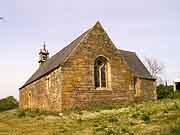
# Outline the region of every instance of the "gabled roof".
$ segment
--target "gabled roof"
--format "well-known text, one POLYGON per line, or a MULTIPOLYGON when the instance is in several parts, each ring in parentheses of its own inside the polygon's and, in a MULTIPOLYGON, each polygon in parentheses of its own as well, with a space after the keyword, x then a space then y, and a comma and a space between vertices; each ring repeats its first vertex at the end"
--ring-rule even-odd
POLYGON ((74 48, 75 48, 91 29, 89 29, 76 39, 69 44, 69 45, 65 47, 57 53, 50 58, 37 69, 37 70, 28 80, 20 89, 39 79, 45 75, 46 75, 52 71, 57 68, 61 65, 63 65, 67 57, 70 55, 74 48))
POLYGON ((137 56, 135 52, 132 52, 123 50, 119 50, 120 52, 123 56, 127 64, 130 69, 135 75, 137 77, 146 79, 150 79, 155 80, 151 75, 147 69, 141 61, 137 56))
MULTIPOLYGON (((85 32, 80 36, 72 42, 67 46, 63 48, 63 49, 47 60, 44 64, 40 66, 37 70, 28 80, 20 89, 21 89, 35 81, 48 74, 52 71, 57 68, 61 65, 63 65, 68 57, 74 49, 75 48, 78 46, 81 41, 87 34, 92 28, 85 32)), ((135 53, 130 52, 126 51, 120 50, 121 54, 122 54, 131 70, 134 72, 137 77, 139 77, 149 79, 153 79, 152 77, 143 64, 138 58, 135 53)), ((101 26, 99 22, 98 23, 97 21, 96 26, 97 24, 101 26)))

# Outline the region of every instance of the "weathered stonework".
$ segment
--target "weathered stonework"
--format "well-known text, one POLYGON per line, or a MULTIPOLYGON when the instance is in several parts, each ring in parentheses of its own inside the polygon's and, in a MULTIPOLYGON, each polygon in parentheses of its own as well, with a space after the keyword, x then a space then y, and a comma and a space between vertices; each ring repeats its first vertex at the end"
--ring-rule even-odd
POLYGON ((53 71, 49 74, 38 80, 25 87, 21 90, 20 91, 20 108, 29 108, 45 110, 50 111, 62 111, 62 84, 63 76, 62 72, 61 67, 53 71))
POLYGON ((32 83, 26 86, 20 90, 20 108, 38 108, 43 110, 54 111, 62 111, 66 108, 70 108, 75 106, 84 107, 90 104, 107 104, 116 103, 131 102, 137 100, 153 100, 156 98, 155 89, 155 80, 142 79, 138 78, 136 84, 134 82, 135 75, 129 68, 122 55, 118 49, 114 45, 104 30, 98 22, 84 37, 79 43, 78 45, 67 58, 63 65, 32 83), (94 67, 95 61, 98 56, 104 56, 108 61, 109 66, 108 75, 110 77, 107 88, 103 88, 99 89, 95 88, 94 71, 94 67))
POLYGON ((138 78, 135 86, 136 94, 134 95, 134 99, 137 101, 143 101, 152 100, 156 100, 157 97, 156 92, 156 82, 153 80, 142 79, 138 78))
POLYGON ((121 102, 121 100, 132 100, 132 92, 128 90, 131 83, 132 77, 133 77, 126 64, 125 64, 121 55, 105 32, 101 27, 96 26, 85 38, 79 45, 71 55, 66 62, 63 67, 64 78, 63 93, 63 105, 66 109, 66 107, 72 107, 80 102, 80 105, 85 104, 89 102, 101 103, 101 102, 109 104, 113 102, 121 102), (96 58, 101 55, 107 58, 111 68, 111 88, 109 88, 98 90, 95 89, 94 78, 94 63, 96 58), (75 98, 71 95, 78 90, 79 95, 75 98), (75 85, 72 83, 75 82, 75 85))

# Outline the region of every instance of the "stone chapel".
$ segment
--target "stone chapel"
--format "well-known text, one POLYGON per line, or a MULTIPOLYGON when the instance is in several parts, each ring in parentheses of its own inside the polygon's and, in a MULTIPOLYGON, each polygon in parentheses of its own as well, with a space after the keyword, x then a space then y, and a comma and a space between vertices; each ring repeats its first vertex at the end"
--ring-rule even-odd
POLYGON ((61 112, 66 109, 78 106, 79 107, 86 107, 90 105, 104 105, 128 103, 136 101, 156 100, 156 81, 150 74, 135 52, 125 51, 116 47, 100 23, 98 21, 93 27, 89 29, 68 45, 51 57, 49 57, 49 53, 45 46, 41 49, 39 54, 40 58, 39 63, 39 67, 37 70, 19 90, 20 96, 20 108, 26 109, 27 108, 37 109, 56 112, 61 112))

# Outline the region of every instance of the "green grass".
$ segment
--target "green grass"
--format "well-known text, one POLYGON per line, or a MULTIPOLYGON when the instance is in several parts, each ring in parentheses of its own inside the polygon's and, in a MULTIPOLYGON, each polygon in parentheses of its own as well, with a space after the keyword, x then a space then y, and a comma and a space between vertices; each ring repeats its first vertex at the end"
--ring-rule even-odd
POLYGON ((170 129, 172 130, 168 132, 170 133, 162 134, 163 135, 180 135, 180 127, 178 127, 174 129, 170 129))
POLYGON ((179 134, 180 130, 178 126, 180 125, 180 99, 165 99, 167 100, 152 101, 146 102, 139 104, 132 104, 128 106, 123 106, 99 107, 93 109, 81 110, 77 108, 73 110, 67 110, 63 116, 59 116, 50 114, 46 112, 42 112, 29 110, 24 111, 20 110, 12 110, 4 112, 0 112, 0 135, 125 135, 123 134, 132 135, 160 135, 158 134, 167 135, 175 135, 179 134))
POLYGON ((170 131, 172 132, 167 135, 180 135, 180 127, 178 128, 177 128, 172 131, 170 131))

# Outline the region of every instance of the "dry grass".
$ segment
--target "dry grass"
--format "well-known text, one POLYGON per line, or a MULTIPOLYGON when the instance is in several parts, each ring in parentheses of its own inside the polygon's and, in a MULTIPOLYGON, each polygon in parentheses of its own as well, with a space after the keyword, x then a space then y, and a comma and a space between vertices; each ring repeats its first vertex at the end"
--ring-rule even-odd
POLYGON ((123 134, 130 135, 159 135, 168 132, 177 127, 178 124, 180 124, 180 99, 167 99, 167 100, 147 102, 140 104, 135 104, 125 107, 104 110, 98 109, 98 111, 83 111, 75 112, 73 111, 63 115, 63 117, 44 114, 38 115, 31 115, 19 118, 16 110, 12 110, 7 112, 0 112, 0 135, 119 135, 123 134))

